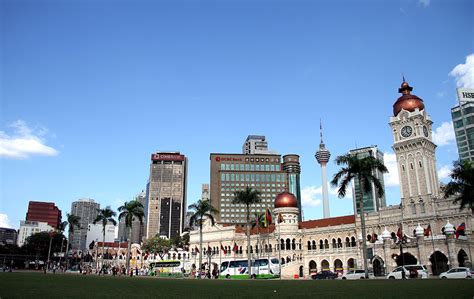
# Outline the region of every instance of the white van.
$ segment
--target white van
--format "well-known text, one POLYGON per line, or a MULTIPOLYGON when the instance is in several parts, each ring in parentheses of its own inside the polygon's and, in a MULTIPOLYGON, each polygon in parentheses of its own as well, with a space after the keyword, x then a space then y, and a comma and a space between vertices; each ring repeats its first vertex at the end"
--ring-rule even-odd
MULTIPOLYGON (((280 266, 278 258, 263 258, 261 259, 252 260, 252 278, 275 278, 279 277, 280 273, 280 266)), ((229 278, 248 279, 248 260, 234 260, 232 261, 226 261, 221 263, 220 272, 220 278, 231 279, 229 278)))
POLYGON ((397 267, 388 274, 387 274, 386 278, 389 279, 402 279, 402 272, 405 271, 405 278, 408 279, 410 278, 410 271, 414 269, 415 270, 417 271, 417 278, 421 278, 424 279, 428 278, 428 272, 425 266, 421 265, 404 265, 406 266, 401 266, 397 267))

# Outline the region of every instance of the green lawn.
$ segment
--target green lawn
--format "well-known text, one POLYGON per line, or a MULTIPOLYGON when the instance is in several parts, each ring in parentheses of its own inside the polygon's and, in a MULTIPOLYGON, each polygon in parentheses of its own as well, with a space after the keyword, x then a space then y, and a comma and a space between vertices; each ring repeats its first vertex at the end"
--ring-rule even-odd
POLYGON ((185 298, 209 298, 213 297, 226 298, 248 297, 269 298, 360 298, 474 298, 474 280, 440 280, 436 279, 412 281, 373 280, 369 281, 326 281, 290 280, 245 281, 173 279, 143 278, 139 277, 103 277, 68 274, 16 273, 0 273, 0 298, 102 298, 172 298, 176 297, 185 298))

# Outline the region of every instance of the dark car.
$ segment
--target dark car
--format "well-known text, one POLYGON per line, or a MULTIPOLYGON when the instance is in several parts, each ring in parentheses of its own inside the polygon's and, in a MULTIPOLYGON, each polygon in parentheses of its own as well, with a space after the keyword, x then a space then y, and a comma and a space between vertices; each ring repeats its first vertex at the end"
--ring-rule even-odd
POLYGON ((310 277, 313 279, 335 279, 339 276, 335 273, 330 271, 322 271, 316 274, 314 274, 310 277))

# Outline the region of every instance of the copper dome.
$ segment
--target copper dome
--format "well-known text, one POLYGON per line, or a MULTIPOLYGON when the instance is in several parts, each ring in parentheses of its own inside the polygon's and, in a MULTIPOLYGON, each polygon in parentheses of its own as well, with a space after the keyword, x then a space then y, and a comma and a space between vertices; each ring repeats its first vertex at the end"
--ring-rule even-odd
POLYGON ((287 192, 283 192, 283 193, 278 194, 275 200, 275 208, 281 208, 292 207, 296 208, 298 207, 298 203, 296 197, 291 193, 287 192))
POLYGON ((401 87, 398 91, 403 94, 402 96, 397 99, 393 106, 393 112, 394 116, 397 116, 399 112, 403 109, 412 112, 416 109, 423 110, 425 107, 422 99, 421 99, 415 95, 409 93, 414 89, 406 82, 402 82, 401 87))

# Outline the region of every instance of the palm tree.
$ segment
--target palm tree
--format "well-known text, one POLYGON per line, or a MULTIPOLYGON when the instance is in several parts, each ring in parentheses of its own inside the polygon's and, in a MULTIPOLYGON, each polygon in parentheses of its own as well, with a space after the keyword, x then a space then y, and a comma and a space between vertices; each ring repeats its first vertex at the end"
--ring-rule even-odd
POLYGON ((250 206, 257 203, 261 202, 260 192, 249 187, 244 190, 234 192, 234 197, 232 201, 233 204, 244 204, 246 207, 246 215, 247 237, 247 242, 248 264, 249 278, 253 277, 252 276, 251 269, 251 263, 250 240, 250 229, 251 225, 250 214, 250 206))
POLYGON ((111 206, 108 206, 104 209, 98 209, 98 214, 96 218, 93 222, 93 224, 95 224, 99 222, 102 224, 103 228, 103 236, 102 257, 102 267, 103 265, 104 258, 105 252, 105 232, 106 226, 109 222, 113 224, 115 226, 117 223, 115 219, 112 217, 116 217, 116 213, 109 207, 111 206))
POLYGON ((202 267, 202 230, 203 222, 204 218, 210 219, 212 227, 215 223, 215 220, 213 214, 217 214, 220 212, 212 206, 210 200, 206 199, 202 199, 195 203, 190 205, 187 209, 194 210, 193 214, 190 218, 190 226, 197 224, 199 227, 200 236, 199 249, 199 263, 198 268, 200 273, 202 267))
POLYGON ((360 158, 356 155, 348 154, 346 155, 338 156, 335 161, 338 166, 342 166, 339 172, 335 174, 331 182, 332 187, 338 187, 338 198, 344 198, 349 185, 352 180, 357 180, 359 188, 359 206, 360 212, 362 233, 363 255, 365 273, 365 277, 368 278, 367 251, 365 221, 365 216, 363 198, 364 193, 370 192, 372 184, 374 185, 378 196, 382 197, 384 193, 383 187, 379 179, 374 175, 375 171, 379 171, 382 173, 387 173, 388 171, 383 162, 371 156, 360 158))
POLYGON ((61 223, 61 230, 64 231, 67 225, 68 227, 68 238, 66 248, 65 258, 66 262, 66 269, 68 269, 68 253, 70 242, 71 237, 73 236, 74 230, 75 227, 79 229, 80 229, 80 220, 81 218, 82 217, 67 213, 66 216, 67 220, 61 223))
POLYGON ((469 208, 474 212, 474 164, 470 161, 454 161, 454 167, 450 175, 452 180, 447 184, 443 188, 444 194, 444 198, 454 196, 453 203, 460 203, 460 209, 469 208))
POLYGON ((128 246, 127 253, 127 257, 126 263, 127 273, 128 273, 130 265, 131 238, 133 222, 135 218, 139 220, 141 225, 143 222, 143 218, 145 217, 144 212, 144 208, 141 202, 135 199, 135 200, 130 201, 119 207, 118 210, 120 212, 119 217, 119 221, 125 218, 125 225, 129 230, 128 246))

